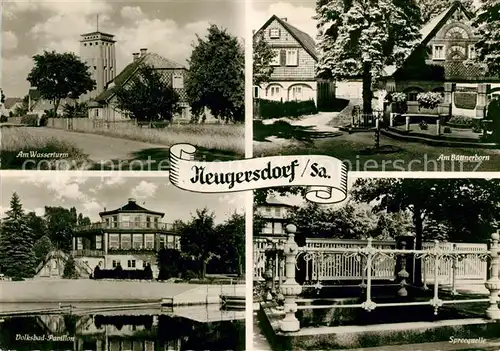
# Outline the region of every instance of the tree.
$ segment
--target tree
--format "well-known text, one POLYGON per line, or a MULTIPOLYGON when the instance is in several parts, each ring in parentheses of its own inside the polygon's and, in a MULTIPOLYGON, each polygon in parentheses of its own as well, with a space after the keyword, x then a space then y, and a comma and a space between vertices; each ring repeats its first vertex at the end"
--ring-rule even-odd
POLYGON ((93 90, 97 83, 91 78, 90 67, 77 56, 73 53, 60 53, 44 51, 43 54, 33 56, 34 66, 27 78, 31 85, 37 88, 41 97, 48 100, 52 101, 54 108, 53 110, 56 114, 61 100, 69 96, 74 99, 78 99, 81 95, 93 90))
POLYGON ((68 279, 73 279, 78 278, 78 274, 76 268, 76 264, 74 259, 72 255, 69 255, 64 267, 63 276, 63 278, 68 279))
POLYGON ((192 216, 192 220, 180 226, 179 231, 182 250, 187 254, 192 256, 201 263, 201 267, 200 271, 203 279, 205 278, 206 272, 206 265, 216 252, 215 246, 219 239, 217 238, 214 221, 216 216, 212 213, 209 213, 207 208, 196 211, 196 216, 192 216))
POLYGON ((116 90, 117 104, 118 108, 129 113, 131 118, 144 122, 163 121, 171 121, 174 115, 181 111, 179 103, 179 96, 168 80, 168 76, 153 67, 153 66, 142 63, 139 67, 137 72, 128 83, 123 85, 116 90))
POLYGON ((212 25, 208 30, 208 35, 205 39, 198 37, 189 61, 190 71, 186 84, 186 90, 193 115, 198 119, 207 107, 213 116, 226 122, 244 122, 244 54, 243 49, 237 38, 231 35, 224 29, 212 25))
MULTIPOLYGON (((358 179, 355 184, 351 193, 356 201, 367 203, 376 202, 372 209, 376 212, 382 212, 394 213, 410 211, 415 232, 415 248, 421 251, 425 225, 431 221, 445 223, 450 230, 446 239, 456 241, 474 241, 479 242, 487 240, 500 219, 500 180, 472 179, 358 179)), ((422 282, 421 271, 421 261, 417 258, 415 268, 415 280, 418 285, 422 282)))
POLYGON ((36 260, 36 264, 44 260, 48 253, 53 250, 53 246, 52 243, 47 235, 44 235, 36 241, 35 242, 33 248, 36 260))
POLYGON ((274 67, 270 65, 272 61, 277 54, 271 47, 265 39, 263 32, 257 32, 253 38, 253 84, 259 87, 262 83, 266 83, 270 81, 270 78, 274 70, 274 67))
POLYGON ((80 103, 76 101, 72 104, 70 104, 66 103, 63 107, 63 117, 66 118, 87 118, 88 116, 88 106, 86 102, 84 102, 80 103))
POLYGON ((230 265, 237 268, 238 276, 241 277, 244 271, 245 253, 245 215, 234 213, 226 222, 216 227, 217 237, 218 244, 215 249, 216 253, 230 265))
POLYGON ((44 218, 39 216, 34 212, 30 212, 26 214, 26 218, 27 224, 31 230, 31 231, 33 235, 33 242, 35 242, 47 234, 47 227, 44 218))
POLYGON ((72 240, 75 227, 81 225, 90 224, 90 219, 87 217, 79 216, 75 207, 68 209, 61 207, 52 207, 46 206, 45 209, 45 216, 44 216, 49 236, 55 248, 67 253, 71 252, 72 244, 72 240), (81 218, 79 223, 78 217, 81 218))
POLYGON ((2 223, 2 227, 0 239, 0 264, 5 275, 14 278, 30 278, 34 276, 35 272, 35 255, 33 249, 33 235, 27 223, 25 215, 18 195, 15 192, 12 196, 10 204, 11 208, 6 212, 7 216, 2 223))
POLYGON ((334 208, 320 205, 316 203, 308 202, 305 206, 296 208, 289 212, 287 219, 292 223, 296 225, 298 230, 302 237, 352 239, 359 239, 369 237, 375 229, 377 224, 377 219, 372 215, 367 207, 358 204, 348 203, 341 207, 334 208))
POLYGON ((279 187, 259 189, 254 190, 254 205, 264 205, 268 197, 269 196, 274 194, 279 196, 300 195, 305 198, 306 193, 307 191, 307 187, 297 186, 282 186, 284 187, 279 187))
POLYGON ((163 248, 158 251, 157 256, 157 263, 159 270, 158 278, 157 279, 161 281, 169 279, 173 277, 178 277, 181 272, 182 274, 182 264, 183 258, 180 251, 175 249, 163 248))
POLYGON ((476 28, 476 33, 479 37, 479 39, 475 46, 477 55, 476 56, 476 60, 486 65, 491 76, 500 76, 500 3, 496 0, 482 0, 480 8, 477 15, 474 20, 473 27, 476 28))
MULTIPOLYGON (((417 3, 420 9, 421 14, 423 23, 427 23, 433 18, 437 16, 451 7, 456 0, 417 0, 417 3)), ((474 0, 460 0, 464 7, 473 13, 474 5, 474 0)))
POLYGON ((16 106, 16 107, 13 113, 13 116, 25 116, 29 111, 29 98, 27 94, 23 99, 21 105, 16 106))
POLYGON ((363 114, 372 114, 372 81, 380 77, 386 64, 400 66, 409 55, 420 38, 420 28, 421 24, 420 11, 415 0, 354 0, 350 1, 334 0, 317 0, 315 19, 318 21, 320 58, 317 67, 317 72, 320 77, 333 78, 339 80, 359 75, 363 80, 363 114))

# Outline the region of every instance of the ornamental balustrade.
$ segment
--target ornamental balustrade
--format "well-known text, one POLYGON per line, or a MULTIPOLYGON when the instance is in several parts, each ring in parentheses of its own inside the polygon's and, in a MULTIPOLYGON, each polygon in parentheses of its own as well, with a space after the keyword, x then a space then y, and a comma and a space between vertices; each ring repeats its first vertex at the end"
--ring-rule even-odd
MULTIPOLYGON (((286 241, 280 242, 267 241, 267 249, 271 249, 276 256, 284 258, 285 270, 283 278, 279 280, 279 285, 277 289, 273 277, 268 275, 268 290, 271 288, 284 298, 284 316, 279 325, 282 332, 292 332, 300 330, 300 323, 295 315, 296 310, 305 309, 360 308, 370 312, 376 308, 403 306, 432 306, 436 315, 443 305, 467 303, 481 303, 488 302, 489 307, 485 311, 486 316, 493 320, 500 320, 499 298, 500 288, 500 256, 499 233, 492 234, 490 249, 486 245, 442 243, 436 241, 432 244, 427 242, 422 249, 407 248, 407 243, 403 241, 396 247, 377 242, 370 238, 362 243, 339 244, 331 242, 325 245, 312 242, 300 248, 295 241, 296 226, 288 224, 286 241), (366 289, 365 299, 362 303, 334 305, 300 305, 314 299, 297 298, 304 288, 296 281, 297 263, 300 256, 313 267, 319 267, 317 278, 336 276, 340 268, 331 268, 338 264, 345 269, 356 267, 356 273, 350 274, 343 273, 347 280, 355 276, 363 279, 362 287, 366 289), (409 257, 422 261, 424 280, 432 276, 433 297, 427 301, 377 303, 372 300, 373 281, 389 274, 388 266, 397 267, 397 273, 392 269, 392 278, 397 281, 397 296, 407 296, 410 274, 408 265, 409 257), (485 268, 488 260, 490 261, 489 278, 484 285, 489 291, 489 298, 457 299, 441 299, 440 292, 443 273, 451 273, 455 281, 459 272, 466 276, 476 277, 483 274, 481 268, 485 268), (383 273, 378 273, 379 267, 383 273), (357 262, 357 266, 353 262, 357 262)), ((320 278, 314 285, 312 281, 306 281, 304 287, 312 286, 316 289, 323 289, 320 278)), ((267 267, 271 272, 277 267, 274 263, 267 267)))

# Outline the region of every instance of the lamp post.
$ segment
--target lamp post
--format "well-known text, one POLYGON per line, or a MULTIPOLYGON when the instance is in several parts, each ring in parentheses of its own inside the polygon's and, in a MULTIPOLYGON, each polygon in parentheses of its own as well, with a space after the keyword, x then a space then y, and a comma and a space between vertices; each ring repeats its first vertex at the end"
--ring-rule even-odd
POLYGON ((287 239, 284 245, 285 265, 285 274, 286 278, 285 282, 281 284, 280 289, 285 298, 284 310, 285 316, 279 323, 280 330, 284 332, 294 332, 300 330, 300 323, 294 314, 297 310, 296 298, 302 292, 302 288, 295 280, 296 257, 298 250, 298 246, 294 238, 296 231, 296 225, 290 224, 286 226, 287 239))

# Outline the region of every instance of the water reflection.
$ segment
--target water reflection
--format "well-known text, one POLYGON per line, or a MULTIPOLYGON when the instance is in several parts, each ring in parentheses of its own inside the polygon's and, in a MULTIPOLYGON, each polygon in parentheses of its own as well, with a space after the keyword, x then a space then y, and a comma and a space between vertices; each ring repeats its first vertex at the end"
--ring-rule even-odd
POLYGON ((83 314, 57 314, 17 317, 4 317, 0 326, 0 350, 26 350, 125 351, 192 350, 244 350, 245 327, 241 314, 232 318, 227 314, 218 319, 213 316, 206 318, 202 318, 198 307, 198 317, 195 309, 185 310, 184 315, 192 315, 194 318, 179 315, 135 311, 112 311, 83 314))

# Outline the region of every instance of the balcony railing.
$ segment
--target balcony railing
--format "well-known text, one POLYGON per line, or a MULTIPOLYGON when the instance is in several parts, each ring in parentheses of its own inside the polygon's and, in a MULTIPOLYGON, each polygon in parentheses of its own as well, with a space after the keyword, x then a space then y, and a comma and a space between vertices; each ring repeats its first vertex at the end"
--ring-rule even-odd
POLYGON ((108 222, 110 223, 102 222, 95 223, 88 225, 80 226, 76 228, 76 231, 87 231, 105 229, 143 229, 158 230, 175 231, 179 228, 175 224, 171 223, 138 221, 120 221, 116 222, 108 222))
POLYGON ((104 251, 102 250, 81 249, 80 249, 78 250, 73 250, 72 252, 74 257, 100 257, 104 256, 104 251))

